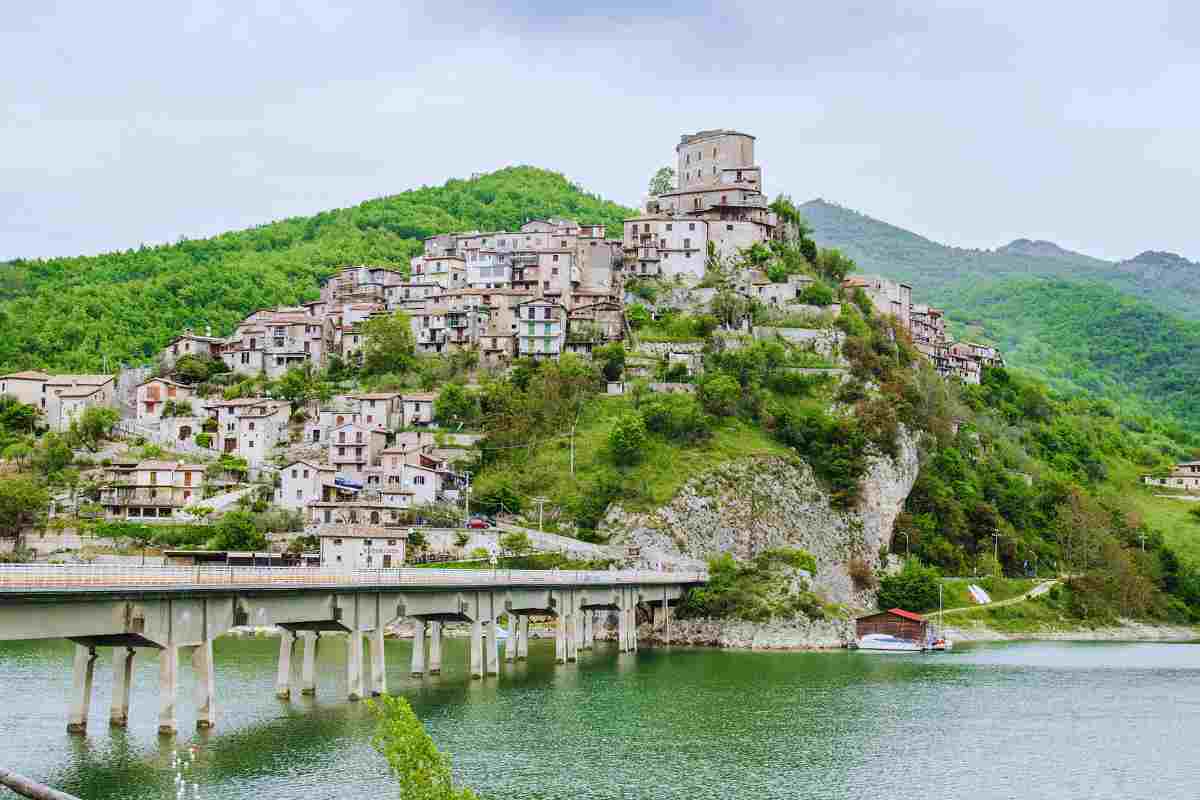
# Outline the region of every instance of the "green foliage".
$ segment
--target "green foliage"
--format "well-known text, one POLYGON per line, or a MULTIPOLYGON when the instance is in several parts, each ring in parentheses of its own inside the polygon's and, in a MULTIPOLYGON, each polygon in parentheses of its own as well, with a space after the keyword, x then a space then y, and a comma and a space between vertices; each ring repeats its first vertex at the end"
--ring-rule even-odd
POLYGON ((208 549, 230 551, 257 551, 265 549, 267 545, 266 538, 258 528, 253 515, 245 511, 230 511, 211 527, 213 536, 208 543, 208 549))
POLYGON ((364 339, 363 352, 363 370, 365 374, 372 375, 392 374, 403 375, 415 366, 415 340, 408 315, 401 311, 385 315, 374 315, 362 323, 361 329, 364 339))
POLYGON ((611 342, 611 343, 594 348, 592 355, 594 359, 600 366, 601 371, 606 381, 614 382, 620 380, 624 372, 626 360, 626 352, 622 342, 611 342))
POLYGON ((640 415, 630 413, 619 417, 614 423, 610 432, 608 442, 610 450, 616 462, 621 465, 632 465, 641 460, 646 442, 647 436, 645 423, 640 415))
POLYGON ((729 416, 735 412, 742 393, 742 388, 734 377, 722 372, 708 372, 698 387, 699 399, 705 411, 716 416, 729 416))
POLYGON ((642 300, 653 303, 656 300, 659 286, 657 281, 649 279, 640 279, 632 278, 625 282, 625 288, 626 292, 642 300))
POLYGON ((670 312, 664 312, 656 319, 640 323, 639 338, 644 341, 659 341, 672 342, 695 341, 707 338, 719 325, 717 318, 710 314, 693 315, 670 312))
POLYGON ((833 290, 824 284, 814 282, 805 287, 798 295, 797 301, 805 304, 824 307, 832 304, 835 298, 833 290))
POLYGON ((405 698, 386 695, 367 704, 377 718, 377 725, 371 744, 385 759, 399 786, 398 796, 404 800, 472 800, 477 797, 470 789, 454 787, 449 759, 438 751, 405 698))
POLYGON ((111 437, 113 429, 121 417, 115 409, 101 406, 89 406, 83 412, 78 419, 72 422, 70 431, 89 451, 95 452, 102 441, 111 437))
POLYGON ((194 440, 197 445, 203 447, 211 447, 213 439, 212 434, 207 432, 201 432, 195 435, 194 440))
POLYGON ((910 559, 905 562, 903 569, 898 574, 881 577, 877 594, 877 604, 880 609, 896 608, 917 612, 929 611, 938 608, 939 593, 938 588, 940 574, 936 568, 923 566, 915 559, 910 559))
POLYGON ((190 384, 204 383, 216 376, 228 372, 228 368, 222 360, 209 357, 186 354, 176 360, 172 371, 175 379, 180 382, 190 384))
POLYGON ((24 528, 36 526, 44 521, 50 498, 49 494, 43 482, 23 477, 14 477, 0 481, 0 538, 19 538, 24 528))
POLYGON ((661 195, 676 189, 676 176, 674 168, 669 166, 664 166, 657 170, 649 182, 648 189, 649 194, 653 196, 661 195))
POLYGON ((807 589, 803 578, 798 577, 797 570, 806 570, 810 575, 816 572, 815 558, 803 550, 784 548, 765 550, 748 562, 736 562, 728 552, 709 560, 709 583, 689 590, 677 612, 681 618, 734 618, 757 622, 763 622, 776 618, 790 619, 802 615, 811 619, 823 619, 824 612, 819 598, 807 589), (793 592, 793 584, 798 580, 802 587, 793 592))
POLYGON ((519 556, 525 555, 533 550, 533 544, 526 532, 522 531, 515 531, 503 535, 500 539, 500 545, 504 550, 519 556))
POLYGON ((444 386, 434 402, 434 415, 437 422, 443 426, 472 425, 477 421, 480 413, 479 399, 475 392, 467 390, 463 385, 456 383, 449 383, 444 386))
POLYGON ((684 443, 695 443, 705 440, 712 434, 713 422, 710 418, 706 417, 694 396, 690 394, 664 394, 655 396, 640 405, 639 412, 648 431, 662 436, 669 440, 684 443))
POLYGON ((412 528, 408 535, 407 545, 413 552, 418 553, 424 550, 428 545, 428 540, 426 534, 419 528, 412 528))
POLYGON ((185 240, 172 245, 131 249, 92 257, 10 261, 2 265, 4 279, 0 288, 0 369, 49 368, 97 373, 104 363, 149 363, 183 328, 209 326, 223 334, 253 310, 282 304, 291 305, 316 298, 318 283, 346 264, 389 265, 406 272, 410 258, 421 251, 423 238, 438 233, 467 230, 515 230, 529 218, 568 217, 616 227, 635 212, 587 193, 559 174, 530 167, 512 167, 469 180, 456 180, 306 217, 298 217, 202 240, 185 240))
POLYGON ((630 326, 637 331, 651 321, 651 316, 648 310, 644 305, 638 303, 634 303, 627 306, 625 314, 630 326))

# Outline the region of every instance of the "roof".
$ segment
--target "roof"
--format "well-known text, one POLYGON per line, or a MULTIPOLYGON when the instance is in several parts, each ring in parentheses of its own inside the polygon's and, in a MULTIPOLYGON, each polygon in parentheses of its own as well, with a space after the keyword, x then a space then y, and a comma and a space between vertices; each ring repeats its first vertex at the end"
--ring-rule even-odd
POLYGON ((100 392, 101 388, 97 386, 73 389, 66 391, 61 391, 57 393, 58 397, 64 399, 89 397, 100 392))
POLYGON ((1 376, 5 379, 36 380, 44 381, 49 379, 51 375, 37 371, 24 371, 1 376))
POLYGON ((376 399, 391 399, 401 396, 401 393, 397 392, 376 392, 372 393, 368 393, 349 395, 347 396, 353 399, 365 399, 369 400, 376 399))
POLYGON ((334 467, 327 465, 323 465, 314 462, 301 459, 289 463, 284 466, 283 469, 288 469, 291 467, 301 464, 311 467, 318 470, 334 471, 334 467))
POLYGON ((154 377, 146 380, 139 384, 138 387, 157 382, 166 384, 185 389, 192 390, 192 386, 185 384, 163 377, 154 377))
POLYGON ((87 374, 66 374, 50 376, 48 382, 49 385, 84 385, 101 386, 114 380, 113 375, 87 374))
POLYGON ((425 393, 420 393, 402 394, 402 400, 408 402, 431 402, 437 400, 438 394, 436 393, 429 392, 425 393))
POLYGON ((924 622, 924 618, 919 614, 901 609, 897 608, 888 609, 887 613, 902 617, 913 621, 924 622))
POLYGON ((137 463, 137 469, 149 469, 167 471, 176 471, 180 470, 189 471, 197 470, 202 471, 206 469, 206 466, 201 464, 189 464, 172 461, 166 461, 148 460, 137 463))

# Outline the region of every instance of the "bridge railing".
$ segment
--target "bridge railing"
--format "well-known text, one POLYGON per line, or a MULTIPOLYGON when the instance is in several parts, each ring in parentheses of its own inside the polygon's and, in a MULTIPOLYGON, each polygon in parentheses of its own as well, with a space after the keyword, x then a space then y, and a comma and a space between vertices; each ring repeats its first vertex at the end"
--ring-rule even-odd
POLYGON ((30 590, 196 588, 227 586, 241 588, 332 587, 345 586, 402 586, 429 587, 462 585, 487 586, 533 585, 538 586, 615 584, 673 584, 704 581, 708 577, 700 572, 532 570, 465 570, 404 568, 348 571, 303 567, 160 566, 18 564, 0 566, 0 592, 30 590))

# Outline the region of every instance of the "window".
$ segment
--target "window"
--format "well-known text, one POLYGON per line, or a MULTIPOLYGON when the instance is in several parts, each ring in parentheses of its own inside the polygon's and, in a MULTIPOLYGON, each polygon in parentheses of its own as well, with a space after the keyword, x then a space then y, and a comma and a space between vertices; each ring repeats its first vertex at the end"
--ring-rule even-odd
POLYGON ((554 262, 558 262, 559 258, 560 257, 556 254, 552 256, 552 261, 554 262))
POLYGON ((684 249, 691 249, 691 239, 689 238, 684 238, 684 249))
POLYGON ((694 231, 695 229, 695 223, 689 223, 689 231, 694 231))
POLYGON ((727 224, 726 226, 726 230, 729 231, 733 231, 734 228, 732 224, 727 224))
POLYGON ((671 223, 667 223, 665 227, 668 232, 672 231, 673 230, 673 226, 671 223))
MULTIPOLYGON (((386 543, 390 546, 395 546, 397 540, 393 539, 388 539, 386 543)), ((393 516, 394 518, 394 512, 392 512, 393 516)))
POLYGON ((291 477, 295 480, 298 476, 298 470, 292 468, 291 473, 291 477))
POLYGON ((250 421, 248 424, 248 430, 250 431, 254 431, 255 429, 255 425, 254 421, 250 421))
POLYGON ((345 447, 338 447, 338 455, 341 456, 345 456, 345 447))
POLYGON ((552 268, 552 275, 557 275, 559 274, 559 270, 557 267, 553 267, 555 268, 552 268))
POLYGON ((414 477, 413 482, 416 485, 424 485, 426 481, 424 475, 418 475, 414 477))
POLYGON ((296 499, 302 499, 302 490, 297 488, 296 493, 296 499))

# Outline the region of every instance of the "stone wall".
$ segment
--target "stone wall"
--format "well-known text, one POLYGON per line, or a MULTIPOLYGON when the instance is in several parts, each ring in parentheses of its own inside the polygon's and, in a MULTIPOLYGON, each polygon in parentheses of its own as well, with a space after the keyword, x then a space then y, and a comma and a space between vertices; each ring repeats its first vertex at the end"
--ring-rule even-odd
POLYGON ((755 339, 768 340, 778 337, 792 344, 810 348, 815 352, 827 358, 836 359, 840 357, 841 349, 845 336, 842 331, 834 329, 796 328, 758 326, 754 328, 755 339))
POLYGON ((667 628, 644 623, 639 626, 639 643, 685 645, 759 650, 805 650, 842 648, 856 637, 854 621, 848 617, 829 620, 810 620, 804 617, 758 623, 735 620, 671 620, 669 626, 669 643, 666 636, 667 628))
POLYGON ((615 503, 601 523, 601 530, 610 535, 609 544, 636 545, 642 549, 642 558, 680 564, 702 565, 711 556, 727 551, 740 559, 751 558, 766 549, 783 546, 799 547, 813 554, 818 564, 812 587, 830 601, 862 608, 874 606, 873 592, 855 586, 848 573, 848 561, 859 557, 875 569, 881 566, 879 550, 890 542, 893 525, 918 475, 917 441, 903 428, 898 442, 900 458, 875 457, 870 460, 857 507, 844 511, 831 507, 829 497, 806 464, 799 460, 778 456, 751 457, 728 462, 688 481, 668 504, 648 513, 627 513, 615 503))

